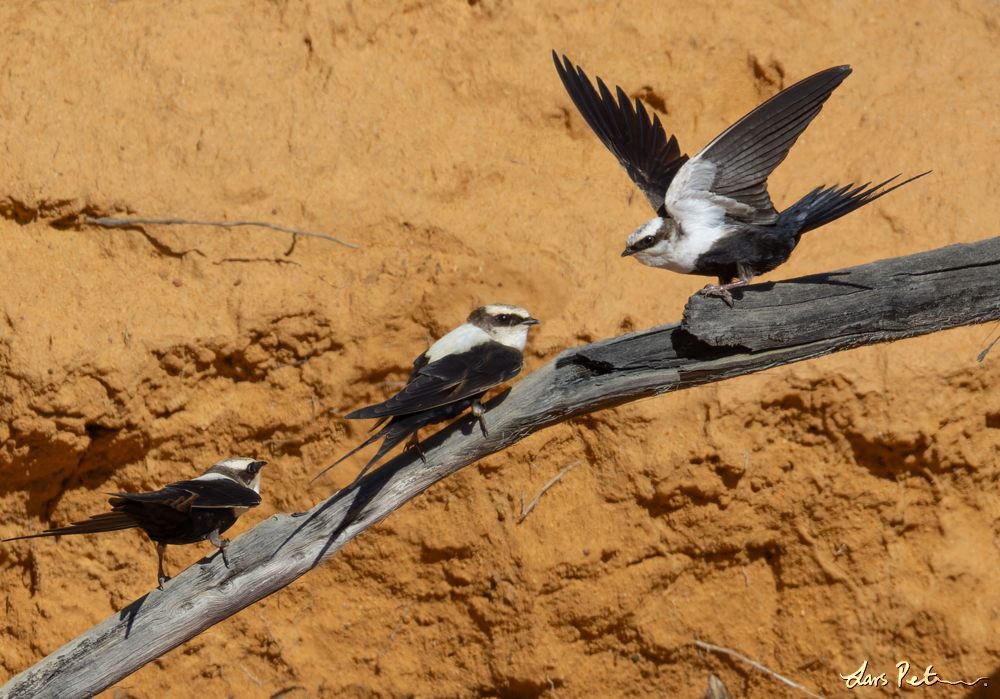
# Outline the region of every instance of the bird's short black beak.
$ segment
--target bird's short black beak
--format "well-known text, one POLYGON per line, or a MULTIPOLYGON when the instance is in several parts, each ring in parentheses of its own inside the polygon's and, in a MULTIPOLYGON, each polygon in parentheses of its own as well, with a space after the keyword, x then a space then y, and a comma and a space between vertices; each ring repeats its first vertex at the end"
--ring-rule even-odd
POLYGON ((621 257, 626 257, 635 254, 636 250, 631 248, 627 248, 621 253, 621 257))
POLYGON ((523 321, 523 324, 530 325, 540 324, 540 321, 536 319, 532 318, 528 318, 527 320, 523 321))
POLYGON ((261 469, 261 468, 269 463, 265 461, 253 461, 248 467, 249 473, 255 473, 261 469))

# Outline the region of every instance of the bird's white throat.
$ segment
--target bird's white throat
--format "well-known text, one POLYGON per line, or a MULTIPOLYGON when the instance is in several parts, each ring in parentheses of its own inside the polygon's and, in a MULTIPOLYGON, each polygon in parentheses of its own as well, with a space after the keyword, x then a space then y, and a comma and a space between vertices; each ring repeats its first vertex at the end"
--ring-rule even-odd
POLYGON ((517 325, 512 327, 504 326, 493 328, 490 333, 494 340, 506 346, 514 348, 523 351, 525 347, 530 326, 524 325, 517 325))
MULTIPOLYGON (((689 274, 693 272, 700 257, 711 249, 714 244, 730 232, 730 227, 696 226, 691 231, 678 229, 652 246, 636 252, 633 256, 642 264, 683 274, 689 274)), ((663 219, 657 218, 644 223, 629 236, 629 241, 637 240, 658 230, 663 223, 663 219)))

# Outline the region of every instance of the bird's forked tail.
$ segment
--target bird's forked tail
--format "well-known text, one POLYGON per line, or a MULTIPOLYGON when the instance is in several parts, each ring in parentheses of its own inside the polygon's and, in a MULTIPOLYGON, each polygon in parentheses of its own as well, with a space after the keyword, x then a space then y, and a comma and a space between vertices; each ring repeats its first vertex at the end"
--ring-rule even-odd
POLYGON ((853 188, 853 183, 842 187, 835 185, 827 188, 819 187, 806 195, 795 204, 781 213, 781 222, 798 230, 798 235, 822 226, 858 209, 867 204, 929 173, 928 171, 886 189, 881 189, 900 176, 898 175, 870 188, 870 183, 853 188))

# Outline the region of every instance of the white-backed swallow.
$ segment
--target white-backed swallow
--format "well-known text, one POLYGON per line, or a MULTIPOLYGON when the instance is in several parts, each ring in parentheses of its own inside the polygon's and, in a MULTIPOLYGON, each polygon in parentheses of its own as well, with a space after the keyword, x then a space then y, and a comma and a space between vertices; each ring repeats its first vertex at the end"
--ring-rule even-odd
POLYGON ((158 560, 158 587, 162 590, 167 577, 163 569, 163 558, 167 545, 182 545, 208 540, 222 551, 224 564, 228 567, 226 548, 229 542, 221 537, 247 509, 260 505, 260 469, 268 462, 245 458, 229 458, 215 464, 202 475, 192 480, 175 482, 159 490, 145 493, 108 493, 112 512, 95 515, 85 521, 72 523, 68 526, 50 529, 41 534, 11 538, 4 541, 45 537, 94 533, 141 528, 157 546, 158 560))
POLYGON ((582 116, 649 201, 658 216, 630 233, 622 256, 634 256, 640 263, 680 273, 719 277, 719 285, 708 285, 698 293, 721 297, 732 307, 730 289, 747 285, 756 277, 776 268, 788 259, 803 233, 833 221, 928 173, 922 174, 884 190, 898 175, 876 186, 818 187, 781 213, 774 208, 767 190, 767 179, 841 82, 852 72, 849 66, 830 67, 779 92, 728 128, 693 158, 682 155, 675 136, 668 137, 655 113, 652 120, 637 97, 634 109, 623 89, 617 87, 617 100, 598 77, 596 90, 585 73, 563 56, 562 63, 553 51, 553 58, 562 82, 582 116))
POLYGON ((442 337, 413 362, 413 369, 405 387, 385 402, 355 411, 347 415, 348 419, 378 418, 372 430, 386 425, 353 450, 316 476, 315 480, 345 459, 379 439, 385 438, 375 455, 360 473, 358 479, 390 450, 406 438, 419 450, 417 431, 422 427, 454 418, 470 407, 477 418, 484 434, 488 434, 481 399, 488 390, 520 374, 529 327, 539 322, 524 309, 506 304, 490 304, 472 311, 465 323, 442 337))

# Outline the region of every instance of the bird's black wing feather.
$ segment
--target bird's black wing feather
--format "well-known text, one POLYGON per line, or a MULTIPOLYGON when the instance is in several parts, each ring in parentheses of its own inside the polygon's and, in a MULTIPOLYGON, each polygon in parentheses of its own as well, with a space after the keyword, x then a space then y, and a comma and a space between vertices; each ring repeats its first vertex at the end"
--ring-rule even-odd
POLYGON ((767 178, 785 158, 797 139, 819 112, 832 93, 852 71, 845 65, 827 69, 804 79, 782 91, 753 110, 726 130, 696 156, 696 160, 708 160, 717 167, 711 191, 715 194, 752 206, 755 211, 747 222, 761 224, 772 223, 778 218, 767 192, 767 178))
POLYGON ((358 410, 346 415, 348 419, 378 418, 406 415, 436 408, 480 394, 497 385, 516 377, 523 365, 523 356, 519 350, 492 341, 478 345, 471 351, 447 355, 418 369, 418 376, 399 392, 383 403, 358 410))
POLYGON ((386 415, 379 423, 389 419, 389 424, 367 438, 364 442, 353 449, 314 477, 311 482, 315 481, 331 469, 354 454, 380 439, 384 439, 378 450, 355 479, 355 483, 359 479, 388 452, 416 432, 420 428, 438 421, 434 416, 425 412, 395 417, 386 415))
MULTIPOLYGON (((257 507, 262 501, 257 492, 229 479, 217 478, 214 479, 182 481, 171 484, 160 490, 146 493, 107 493, 125 501, 165 504, 184 513, 193 509, 203 509, 245 507, 257 507)), ((119 504, 112 501, 113 506, 119 504)))
MULTIPOLYGON (((420 371, 429 362, 426 351, 415 359, 413 363, 413 367, 407 381, 407 385, 411 383, 419 377, 420 371)), ((379 418, 368 431, 374 432, 393 416, 388 414, 379 418)), ((377 439, 377 436, 371 438, 362 445, 362 447, 377 439)), ((348 456, 354 453, 353 451, 348 456)))
POLYGON ((665 216, 664 199, 666 191, 678 170, 689 159, 682 155, 675 136, 668 137, 656 114, 651 121, 643 104, 636 98, 634 110, 627 96, 620 87, 616 87, 618 102, 601 79, 597 77, 598 89, 594 88, 584 71, 573 65, 564 55, 561 63, 554 50, 553 59, 564 86, 577 108, 593 131, 618 160, 629 176, 647 198, 658 215, 665 216))
POLYGON ((477 345, 470 351, 447 355, 433 362, 427 362, 426 353, 417 358, 408 383, 401 391, 383 403, 358 410, 347 415, 347 419, 379 418, 373 430, 389 421, 386 425, 370 436, 361 444, 317 475, 313 481, 341 462, 379 439, 384 439, 377 452, 360 473, 358 479, 389 451, 423 426, 455 417, 475 399, 491 388, 517 376, 523 366, 523 356, 520 351, 497 342, 491 341, 477 345))
MULTIPOLYGON (((420 375, 420 371, 429 361, 426 351, 415 359, 413 363, 413 367, 407 381, 407 385, 415 381, 420 375)), ((389 414, 386 414, 378 419, 368 431, 374 432, 393 416, 389 414)), ((379 437, 373 437, 364 443, 363 447, 379 437)))
POLYGON ((72 523, 68 526, 50 529, 40 534, 17 537, 4 540, 8 541, 33 538, 93 533, 123 530, 137 527, 140 524, 127 513, 118 511, 91 516, 88 520, 72 523))
POLYGON ((419 355, 413 362, 413 367, 406 383, 412 383, 419 375, 422 368, 428 364, 428 360, 427 353, 425 352, 419 355))

